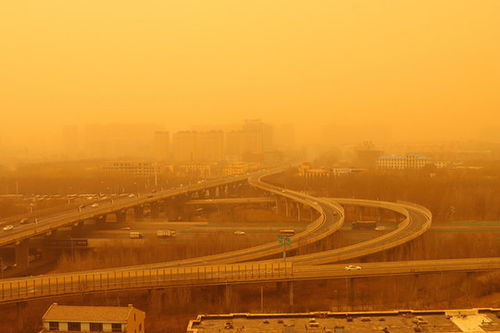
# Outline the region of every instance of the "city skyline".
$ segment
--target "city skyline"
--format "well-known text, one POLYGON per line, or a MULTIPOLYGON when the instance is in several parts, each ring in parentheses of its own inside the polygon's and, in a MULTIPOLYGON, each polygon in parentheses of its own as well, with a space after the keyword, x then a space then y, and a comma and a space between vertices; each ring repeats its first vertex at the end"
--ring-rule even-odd
POLYGON ((171 132, 194 127, 236 123, 243 119, 261 118, 273 124, 288 123, 297 128, 296 138, 307 145, 324 141, 389 140, 401 141, 482 139, 500 141, 499 117, 500 103, 497 91, 500 82, 498 30, 500 11, 498 1, 486 0, 478 4, 464 0, 443 0, 440 7, 430 0, 381 5, 378 1, 340 2, 320 1, 313 4, 296 1, 255 1, 243 4, 225 0, 212 1, 152 2, 147 4, 114 0, 98 4, 56 1, 44 4, 11 2, 2 3, 0 27, 5 33, 0 36, 3 51, 0 56, 3 80, 0 84, 1 132, 3 144, 27 144, 55 140, 54 135, 64 125, 120 122, 158 124, 171 132))

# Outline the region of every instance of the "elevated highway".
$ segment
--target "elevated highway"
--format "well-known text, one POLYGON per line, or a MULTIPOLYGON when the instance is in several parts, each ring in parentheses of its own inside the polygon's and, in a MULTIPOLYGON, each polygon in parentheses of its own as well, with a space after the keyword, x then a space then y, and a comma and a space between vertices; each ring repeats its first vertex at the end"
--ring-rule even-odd
MULTIPOLYGON (((0 247, 18 243, 33 237, 46 235, 60 228, 77 225, 85 220, 101 218, 110 214, 115 214, 121 217, 129 209, 146 205, 152 204, 166 200, 180 198, 185 199, 190 198, 190 194, 219 190, 225 186, 233 184, 242 184, 247 182, 249 175, 243 175, 239 176, 226 177, 219 179, 168 190, 154 193, 148 195, 130 198, 128 197, 101 202, 96 207, 74 208, 55 213, 39 218, 36 223, 26 224, 16 224, 13 230, 0 232, 0 247)), ((266 173, 270 171, 261 171, 256 174, 266 173)), ((279 170, 274 170, 274 172, 279 172, 279 170)))
POLYGON ((335 198, 331 200, 342 205, 360 205, 387 209, 395 211, 406 217, 403 220, 394 231, 367 241, 362 242, 349 246, 306 255, 291 257, 289 260, 296 264, 323 264, 347 260, 375 253, 401 245, 418 237, 431 227, 431 223, 432 215, 429 210, 424 207, 407 203, 396 203, 380 201, 356 199, 335 198))
POLYGON ((7 281, 0 280, 0 303, 8 303, 57 296, 65 296, 86 293, 108 292, 138 289, 167 288, 171 287, 190 286, 228 285, 239 284, 291 281, 388 276, 435 273, 442 272, 472 272, 496 270, 500 269, 500 258, 475 258, 469 259, 434 260, 399 262, 362 263, 362 270, 352 271, 345 270, 344 265, 294 265, 290 263, 271 263, 261 262, 219 265, 166 268, 143 269, 134 271, 104 272, 55 274, 44 276, 14 279, 7 281))
POLYGON ((270 203, 274 203, 275 199, 268 197, 254 197, 256 198, 248 197, 241 198, 233 198, 211 199, 195 199, 187 201, 184 205, 223 205, 230 204, 228 205, 237 204, 251 204, 270 203))
MULTIPOLYGON (((269 243, 245 249, 207 256, 169 262, 107 269, 6 280, 0 280, 0 302, 13 302, 26 299, 83 293, 124 290, 140 288, 167 287, 186 285, 208 285, 264 282, 269 281, 285 281, 394 275, 450 271, 461 272, 495 270, 500 268, 500 258, 479 258, 470 259, 375 263, 363 264, 363 269, 354 271, 345 270, 343 265, 324 265, 333 262, 355 258, 397 246, 417 237, 430 228, 432 215, 425 207, 407 203, 396 203, 354 199, 337 199, 315 198, 303 193, 282 189, 262 181, 262 177, 270 173, 264 172, 249 176, 243 176, 236 181, 248 181, 251 185, 299 205, 307 206, 315 211, 318 217, 302 232, 293 236, 290 250, 316 242, 333 233, 342 226, 344 219, 344 211, 341 205, 360 205, 388 209, 401 214, 404 218, 396 230, 374 239, 342 248, 299 256, 290 257, 285 261, 271 258, 282 252, 282 247, 276 242, 269 243)), ((163 195, 167 196, 173 194, 158 194, 153 197, 138 199, 123 206, 156 200, 163 195)), ((104 214, 105 209, 91 214, 104 214)))

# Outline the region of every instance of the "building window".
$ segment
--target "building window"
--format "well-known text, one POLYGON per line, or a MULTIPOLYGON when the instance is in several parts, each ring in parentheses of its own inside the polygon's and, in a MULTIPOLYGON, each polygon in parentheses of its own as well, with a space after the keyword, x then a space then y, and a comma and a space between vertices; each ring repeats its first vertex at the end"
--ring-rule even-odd
POLYGON ((49 330, 54 331, 58 331, 59 329, 59 322, 49 322, 49 330))
POLYGON ((122 324, 118 323, 112 323, 112 332, 122 332, 122 324))
POLYGON ((142 332, 142 323, 140 323, 139 326, 139 332, 142 332))
POLYGON ((103 324, 101 323, 90 323, 90 331, 93 332, 102 332, 103 330, 103 324))
POLYGON ((77 322, 69 322, 68 325, 68 331, 81 331, 81 323, 77 322))

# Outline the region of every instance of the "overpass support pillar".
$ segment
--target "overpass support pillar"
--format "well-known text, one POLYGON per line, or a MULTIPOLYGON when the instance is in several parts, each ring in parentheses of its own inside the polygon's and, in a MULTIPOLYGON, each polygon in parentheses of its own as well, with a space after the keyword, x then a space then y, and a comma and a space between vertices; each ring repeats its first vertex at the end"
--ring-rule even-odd
POLYGON ((301 219, 301 203, 297 203, 297 221, 300 221, 301 219))
POLYGON ((158 218, 160 213, 160 208, 158 203, 152 203, 150 207, 151 215, 152 218, 158 218))
MULTIPOLYGON (((78 221, 78 222, 74 224, 71 228, 71 229, 70 233, 72 237, 79 237, 83 231, 84 227, 84 221, 78 221)), ((100 223, 101 222, 105 221, 105 217, 103 220, 102 216, 96 218, 96 222, 100 223)))
POLYGON ((288 283, 289 295, 289 305, 291 310, 293 309, 294 301, 294 290, 293 281, 289 281, 288 283))
POLYGON ((179 220, 180 215, 180 211, 175 202, 173 202, 166 208, 167 210, 167 214, 166 214, 169 221, 175 221, 179 220))
POLYGON ((26 270, 29 266, 29 240, 22 240, 16 245, 15 249, 16 265, 17 269, 21 271, 26 270))
POLYGON ((285 216, 288 217, 290 212, 290 209, 289 204, 287 199, 285 199, 285 216))
POLYGON ((16 312, 17 324, 16 322, 17 329, 19 332, 23 332, 25 328, 25 322, 24 317, 26 305, 27 305, 26 302, 17 302, 16 305, 16 312))
POLYGON ((115 213, 116 217, 116 221, 119 223, 127 222, 126 221, 126 211, 119 211, 115 213))
POLYGON ((134 211, 135 219, 138 220, 142 220, 144 216, 144 208, 141 206, 136 206, 135 208, 134 206, 134 211))
POLYGON ((224 291, 225 305, 225 312, 231 312, 231 289, 230 285, 226 284, 224 291))
POLYGON ((353 309, 354 305, 355 294, 354 285, 354 278, 346 278, 346 285, 347 305, 349 311, 351 311, 353 309))

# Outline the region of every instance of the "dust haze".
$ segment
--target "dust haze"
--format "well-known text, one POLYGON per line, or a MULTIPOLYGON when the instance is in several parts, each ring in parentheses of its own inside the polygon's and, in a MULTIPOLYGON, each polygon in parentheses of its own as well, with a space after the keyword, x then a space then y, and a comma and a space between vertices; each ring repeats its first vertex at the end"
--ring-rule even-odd
POLYGON ((323 146, 371 141, 381 144, 389 142, 469 141, 496 142, 500 141, 500 62, 499 30, 500 4, 496 1, 482 1, 481 5, 468 1, 441 1, 439 7, 432 1, 387 3, 367 1, 319 1, 312 3, 297 1, 255 1, 249 2, 188 0, 168 2, 156 1, 140 4, 133 1, 108 1, 104 3, 53 1, 42 5, 36 1, 6 2, 1 5, 0 18, 1 67, 0 98, 1 121, 0 146, 3 159, 24 159, 26 154, 57 158, 66 144, 63 133, 70 127, 84 131, 87 126, 117 124, 125 126, 133 124, 171 132, 204 128, 224 130, 235 128, 246 119, 259 119, 294 133, 294 146, 302 148, 309 145, 323 146))

